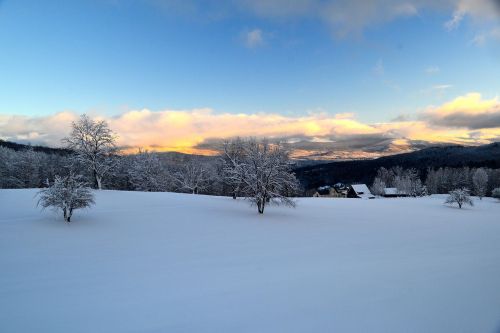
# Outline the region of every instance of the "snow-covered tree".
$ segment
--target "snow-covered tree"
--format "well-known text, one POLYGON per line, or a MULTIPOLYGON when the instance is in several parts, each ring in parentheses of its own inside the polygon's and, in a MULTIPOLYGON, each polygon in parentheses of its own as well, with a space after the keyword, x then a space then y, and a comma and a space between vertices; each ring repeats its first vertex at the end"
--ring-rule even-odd
POLYGON ((168 180, 166 168, 161 162, 156 153, 151 153, 147 151, 139 151, 139 153, 133 156, 129 171, 129 175, 130 181, 135 190, 155 192, 162 191, 166 191, 168 187, 168 180))
POLYGON ((227 171, 228 177, 232 178, 232 181, 241 181, 240 192, 248 199, 257 206, 258 212, 262 214, 267 203, 283 204, 294 208, 295 202, 291 197, 297 192, 299 185, 295 175, 291 172, 291 168, 288 152, 281 143, 270 145, 267 140, 258 141, 254 139, 250 139, 243 144, 244 159, 241 162, 231 167, 227 171))
POLYGON ((500 169, 486 169, 488 174, 488 192, 491 193, 494 189, 499 188, 500 188, 500 169))
POLYGON ((376 178, 380 179, 381 182, 384 183, 385 187, 393 187, 394 185, 394 179, 396 175, 393 169, 389 169, 389 170, 383 167, 380 167, 377 171, 377 173, 376 178))
POLYGON ((435 194, 439 193, 438 191, 440 183, 438 172, 431 168, 428 168, 427 172, 427 176, 425 181, 425 185, 430 195, 431 194, 435 194))
POLYGON ((209 170, 206 165, 197 161, 191 160, 183 165, 177 172, 172 173, 171 177, 176 188, 181 191, 186 191, 193 194, 197 194, 202 191, 206 189, 210 182, 210 174, 209 170))
POLYGON ((445 204, 450 204, 457 203, 460 209, 464 205, 468 205, 473 206, 473 202, 470 196, 469 191, 468 189, 457 189, 452 191, 451 192, 450 190, 449 195, 446 199, 445 204))
POLYGON ((72 123, 72 130, 69 137, 63 139, 68 148, 75 151, 77 159, 92 173, 93 182, 95 188, 102 189, 102 181, 104 176, 110 172, 114 164, 113 157, 117 150, 115 145, 116 139, 115 135, 104 120, 99 121, 95 121, 83 113, 78 121, 72 123))
POLYGON ((17 158, 14 165, 16 169, 16 177, 22 184, 22 188, 38 188, 41 184, 39 176, 42 158, 42 154, 35 152, 31 147, 25 150, 17 152, 17 158))
POLYGON ((4 147, 0 147, 0 188, 19 188, 23 186, 23 183, 15 176, 16 172, 16 168, 15 165, 18 158, 18 154, 14 150, 4 147))
POLYGON ((376 177, 371 188, 371 192, 375 195, 381 196, 385 194, 384 189, 385 191, 386 186, 384 182, 381 178, 377 177, 376 177))
POLYGON ((496 188, 492 190, 492 197, 497 198, 495 199, 500 199, 500 188, 496 188))
POLYGON ((472 179, 474 192, 476 196, 478 196, 482 201, 482 199, 486 194, 488 187, 488 175, 486 171, 482 168, 478 168, 473 174, 472 179))
POLYGON ((238 178, 237 172, 244 172, 243 168, 238 167, 243 161, 245 156, 244 147, 244 141, 239 137, 232 140, 226 141, 223 144, 223 150, 221 154, 223 177, 225 184, 230 187, 233 199, 236 199, 239 194, 240 189, 243 182, 244 175, 240 174, 238 178))
POLYGON ((425 195, 426 191, 423 186, 419 177, 418 171, 414 169, 401 170, 402 169, 397 172, 395 177, 394 184, 397 189, 398 193, 404 194, 415 197, 425 195))
POLYGON ((53 184, 47 188, 43 189, 38 193, 39 199, 38 204, 43 208, 51 207, 55 210, 61 210, 65 221, 69 223, 71 219, 74 210, 88 207, 94 204, 94 198, 91 189, 81 180, 82 176, 76 176, 71 173, 66 177, 62 177, 56 176, 53 184))

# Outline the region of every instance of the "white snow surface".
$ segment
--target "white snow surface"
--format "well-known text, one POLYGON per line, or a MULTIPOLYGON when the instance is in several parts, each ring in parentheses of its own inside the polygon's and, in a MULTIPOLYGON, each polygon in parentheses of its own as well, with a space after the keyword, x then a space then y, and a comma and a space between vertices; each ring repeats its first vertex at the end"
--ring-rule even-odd
POLYGON ((398 193, 398 192, 397 188, 391 187, 393 188, 384 188, 384 193, 387 195, 397 195, 398 193))
POLYGON ((475 201, 476 206, 460 209, 443 205, 444 197, 381 199, 370 200, 315 198, 299 199, 297 208, 268 207, 262 216, 245 201, 228 198, 164 193, 102 191, 96 193, 96 207, 86 211, 76 211, 70 224, 65 224, 61 216, 36 208, 35 190, 0 190, 0 332, 291 332, 500 332, 500 203, 488 198, 475 201))

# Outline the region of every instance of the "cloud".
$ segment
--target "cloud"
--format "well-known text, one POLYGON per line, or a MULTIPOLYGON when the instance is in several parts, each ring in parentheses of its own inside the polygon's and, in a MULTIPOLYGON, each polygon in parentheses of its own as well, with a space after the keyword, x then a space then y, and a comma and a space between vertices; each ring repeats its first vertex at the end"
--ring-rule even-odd
POLYGON ((439 73, 440 72, 440 68, 437 66, 430 66, 426 68, 425 69, 425 73, 430 75, 439 73))
POLYGON ((247 31, 243 33, 243 40, 246 47, 252 49, 263 46, 265 43, 263 31, 260 29, 252 29, 254 30, 247 31))
POLYGON ((403 18, 413 17, 428 11, 450 14, 450 19, 443 23, 446 29, 453 30, 459 27, 466 18, 470 18, 475 24, 482 25, 487 21, 491 22, 499 17, 499 11, 498 0, 444 0, 440 1, 430 0, 375 0, 369 1, 361 0, 239 0, 199 1, 195 0, 149 0, 149 2, 161 7, 169 14, 177 12, 213 19, 220 19, 237 16, 252 16, 261 19, 285 21, 290 20, 315 20, 328 26, 336 37, 342 37, 361 34, 368 27, 403 18))
POLYGON ((500 27, 494 27, 489 30, 488 30, 477 33, 471 41, 471 44, 478 46, 482 46, 486 45, 489 41, 495 42, 499 42, 500 40, 500 27))
POLYGON ((430 108, 420 117, 433 125, 457 128, 478 129, 500 128, 500 101, 496 98, 489 100, 483 100, 479 93, 472 93, 459 97, 437 108, 430 108))
MULTIPOLYGON (((219 113, 207 108, 188 110, 172 110, 152 111, 148 109, 132 110, 112 117, 100 116, 94 117, 106 120, 119 137, 118 144, 130 151, 140 147, 161 151, 176 151, 208 154, 213 153, 217 143, 222 139, 238 136, 255 136, 288 141, 296 151, 296 156, 333 156, 337 158, 360 157, 370 157, 412 149, 418 145, 441 143, 476 144, 488 143, 500 139, 500 103, 497 98, 489 99, 482 99, 480 94, 472 93, 457 98, 438 107, 429 107, 417 117, 402 117, 389 122, 375 123, 365 123, 360 121, 352 114, 330 114, 319 112, 301 116, 287 116, 278 114, 256 113, 251 114, 237 113, 219 113)), ((0 115, 0 131, 2 139, 20 142, 28 142, 53 146, 60 146, 61 139, 69 133, 70 123, 79 117, 77 113, 67 111, 43 117, 34 117, 10 115, 0 115)))
POLYGON ((440 90, 440 91, 449 89, 453 87, 453 85, 449 84, 439 84, 441 85, 436 85, 432 86, 432 89, 435 90, 440 90))
POLYGON ((77 119, 78 115, 69 111, 65 111, 50 116, 42 117, 34 117, 11 115, 0 115, 0 139, 11 140, 18 142, 25 143, 42 144, 54 146, 58 145, 64 133, 68 132, 68 127, 73 120, 77 119))
POLYGON ((444 24, 445 28, 449 31, 451 31, 455 29, 459 26, 463 19, 466 14, 464 11, 460 10, 456 10, 453 14, 452 18, 444 24))

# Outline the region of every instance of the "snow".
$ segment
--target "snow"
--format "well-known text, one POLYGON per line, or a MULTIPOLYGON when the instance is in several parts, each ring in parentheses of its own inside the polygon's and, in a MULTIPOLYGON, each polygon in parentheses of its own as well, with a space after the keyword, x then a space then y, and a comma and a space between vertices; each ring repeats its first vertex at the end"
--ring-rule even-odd
POLYGON ((76 211, 70 225, 64 224, 61 216, 35 208, 35 190, 0 190, 0 332, 381 332, 499 332, 500 325, 500 203, 490 198, 475 201, 475 206, 462 209, 443 205, 444 197, 377 199, 373 200, 312 198, 299 200, 297 208, 271 207, 262 216, 244 200, 183 194, 101 191, 96 194, 96 207, 86 211, 76 211))
POLYGON ((397 188, 384 188, 384 194, 387 195, 397 195, 398 193, 397 188))

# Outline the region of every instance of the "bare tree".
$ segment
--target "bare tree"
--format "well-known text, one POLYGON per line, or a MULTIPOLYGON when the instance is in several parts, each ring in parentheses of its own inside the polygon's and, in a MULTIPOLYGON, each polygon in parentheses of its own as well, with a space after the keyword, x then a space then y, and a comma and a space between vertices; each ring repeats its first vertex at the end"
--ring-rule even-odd
POLYGON ((16 167, 17 159, 19 158, 19 154, 13 150, 5 147, 0 146, 0 188, 19 188, 23 187, 23 183, 17 176, 16 167))
POLYGON ((411 196, 421 196, 424 192, 422 184, 418 174, 418 171, 414 169, 409 169, 405 170, 401 169, 401 170, 395 178, 394 182, 398 192, 404 194, 411 196))
POLYGON ((87 167, 92 174, 93 182, 95 188, 102 189, 102 182, 103 178, 112 168, 114 163, 112 157, 117 151, 115 144, 116 140, 115 135, 104 120, 99 121, 95 121, 83 114, 78 121, 72 123, 72 130, 69 137, 63 139, 69 149, 74 150, 77 158, 81 163, 87 167))
POLYGON ((243 143, 244 157, 242 161, 234 166, 231 166, 227 172, 232 181, 241 181, 240 192, 248 199, 257 206, 259 214, 263 214, 267 203, 283 204, 294 208, 296 202, 291 198, 297 191, 299 187, 298 182, 291 170, 288 151, 279 143, 273 145, 269 144, 267 140, 259 141, 251 139, 243 143))
POLYGON ((383 167, 380 167, 377 171, 376 179, 377 177, 383 184, 384 182, 385 187, 394 187, 394 182, 395 174, 393 169, 389 170, 383 167))
POLYGON ((168 187, 168 178, 165 165, 164 167, 161 162, 156 153, 151 153, 147 151, 139 151, 139 153, 133 156, 129 171, 129 178, 135 190, 155 192, 162 191, 166 191, 168 187))
POLYGON ((386 186, 382 179, 378 177, 376 177, 371 188, 371 192, 375 195, 381 196, 384 195, 386 186))
POLYGON ((449 195, 446 199, 445 204, 451 204, 455 203, 458 204, 459 208, 462 208, 463 204, 473 206, 473 202, 471 198, 470 197, 469 190, 465 189, 457 189, 452 191, 451 192, 450 190, 449 195))
POLYGON ((486 171, 482 168, 478 168, 474 173, 472 178, 473 184, 474 192, 482 201, 482 199, 486 194, 488 187, 488 175, 486 171))
POLYGON ((66 177, 62 177, 56 176, 53 185, 41 190, 38 194, 40 196, 38 203, 43 208, 51 207, 56 210, 60 210, 63 212, 64 220, 69 223, 71 219, 74 210, 91 206, 94 202, 93 194, 90 188, 81 180, 82 176, 76 176, 71 173, 66 177))
POLYGON ((14 165, 16 170, 16 176, 23 185, 23 188, 36 188, 40 186, 40 177, 39 179, 42 156, 42 153, 37 153, 31 147, 25 150, 17 152, 17 157, 16 161, 14 165))
POLYGON ((222 163, 223 167, 223 177, 224 181, 231 189, 233 199, 236 199, 238 195, 243 182, 244 174, 236 174, 239 172, 244 172, 243 168, 239 167, 243 161, 245 156, 244 147, 244 141, 239 137, 232 140, 225 141, 223 144, 223 150, 221 156, 222 163))
POLYGON ((438 191, 440 182, 440 178, 439 177, 438 172, 431 168, 427 168, 427 176, 425 181, 425 185, 428 190, 429 194, 435 194, 439 193, 438 191))
POLYGON ((210 174, 208 168, 202 163, 198 161, 191 160, 184 164, 178 171, 173 173, 171 176, 176 187, 178 189, 181 191, 187 191, 193 194, 197 194, 201 191, 205 190, 209 184, 210 180, 210 174))

